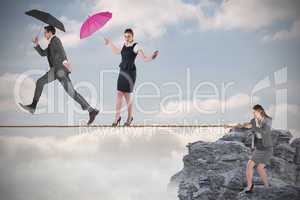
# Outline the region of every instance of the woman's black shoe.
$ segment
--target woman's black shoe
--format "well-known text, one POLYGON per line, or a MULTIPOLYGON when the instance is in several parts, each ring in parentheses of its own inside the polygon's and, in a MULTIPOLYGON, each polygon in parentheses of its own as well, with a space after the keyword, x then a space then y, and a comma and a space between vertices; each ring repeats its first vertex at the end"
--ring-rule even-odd
POLYGON ((112 122, 112 127, 116 127, 116 126, 120 125, 121 117, 119 117, 117 121, 113 123, 112 122))
POLYGON ((252 193, 253 191, 254 184, 252 182, 252 184, 249 190, 246 190, 245 193, 252 193))
POLYGON ((124 124, 124 126, 130 126, 133 120, 133 117, 131 117, 129 121, 127 118, 127 120, 124 124))

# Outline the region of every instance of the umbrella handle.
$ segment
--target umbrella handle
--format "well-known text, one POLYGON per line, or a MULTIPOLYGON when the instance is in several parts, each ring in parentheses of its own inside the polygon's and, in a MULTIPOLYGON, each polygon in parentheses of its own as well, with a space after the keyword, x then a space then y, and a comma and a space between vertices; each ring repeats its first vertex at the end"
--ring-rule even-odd
POLYGON ((42 30, 43 26, 42 24, 41 27, 37 35, 38 39, 39 37, 39 36, 42 30))

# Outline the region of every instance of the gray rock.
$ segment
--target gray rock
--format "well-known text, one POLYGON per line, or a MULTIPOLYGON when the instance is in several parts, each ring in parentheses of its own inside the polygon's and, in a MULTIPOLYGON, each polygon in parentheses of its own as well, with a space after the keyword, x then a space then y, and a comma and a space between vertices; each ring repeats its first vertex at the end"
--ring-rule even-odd
POLYGON ((248 133, 249 135, 250 133, 250 131, 246 131, 242 132, 240 131, 232 130, 227 134, 226 134, 221 138, 220 139, 220 140, 229 141, 236 141, 245 143, 244 142, 246 141, 248 133))
POLYGON ((295 148, 295 152, 294 163, 298 165, 300 165, 300 138, 298 138, 294 139, 291 143, 291 147, 295 148))
MULTIPOLYGON (((218 140, 231 141, 236 141, 244 143, 247 147, 251 147, 251 133, 252 133, 250 129, 239 129, 236 128, 232 129, 226 134, 221 138, 218 140)), ((272 130, 272 137, 273 145, 276 146, 280 144, 288 144, 292 137, 292 135, 289 131, 279 130, 272 130)), ((297 144, 300 148, 300 141, 295 141, 295 146, 297 142, 297 144)))
POLYGON ((296 138, 294 139, 293 139, 291 143, 291 147, 296 148, 300 148, 300 138, 296 138))
POLYGON ((272 187, 258 186, 254 188, 253 193, 247 194, 243 192, 239 193, 237 199, 242 200, 258 200, 256 199, 263 200, 281 200, 285 199, 292 200, 299 200, 300 195, 300 191, 299 188, 296 187, 291 185, 285 185, 287 186, 276 187, 272 187))
POLYGON ((279 180, 280 180, 287 184, 296 185, 298 184, 296 180, 297 170, 297 166, 292 163, 288 162, 285 160, 281 158, 274 156, 271 159, 269 168, 268 169, 269 174, 270 172, 270 177, 275 180, 277 180, 273 182, 275 182, 279 183, 278 179, 279 180))
POLYGON ((295 153, 294 162, 295 164, 300 165, 300 147, 298 147, 295 149, 295 153))
POLYGON ((280 144, 274 147, 274 156, 281 158, 289 162, 294 162, 295 153, 295 149, 290 146, 291 145, 284 143, 286 144, 280 144))
POLYGON ((248 138, 251 133, 247 130, 231 130, 230 132, 215 142, 208 142, 198 141, 187 145, 188 153, 183 159, 184 165, 183 169, 171 178, 170 185, 176 185, 178 189, 178 196, 180 200, 210 200, 261 199, 278 199, 289 198, 289 200, 300 199, 300 167, 294 160, 297 153, 295 149, 298 145, 300 140, 294 140, 292 146, 288 144, 291 138, 290 131, 274 130, 272 134, 274 145, 274 156, 271 158, 270 165, 266 166, 268 177, 272 186, 265 189, 255 169, 254 177, 255 189, 253 194, 247 195, 242 191, 246 186, 245 172, 247 163, 251 154, 248 138))
POLYGON ((292 138, 293 137, 291 133, 289 131, 281 130, 273 130, 272 133, 272 137, 274 146, 285 143, 288 144, 289 144, 289 142, 292 138))

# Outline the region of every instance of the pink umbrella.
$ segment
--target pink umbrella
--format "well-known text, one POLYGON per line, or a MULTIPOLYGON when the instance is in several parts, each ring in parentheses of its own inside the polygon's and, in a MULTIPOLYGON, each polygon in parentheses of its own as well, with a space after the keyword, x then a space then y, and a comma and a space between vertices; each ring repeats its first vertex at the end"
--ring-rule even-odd
POLYGON ((112 17, 112 13, 110 12, 101 12, 96 14, 95 14, 91 16, 82 24, 80 32, 80 39, 82 39, 87 37, 91 35, 98 30, 104 26, 111 18, 112 17))

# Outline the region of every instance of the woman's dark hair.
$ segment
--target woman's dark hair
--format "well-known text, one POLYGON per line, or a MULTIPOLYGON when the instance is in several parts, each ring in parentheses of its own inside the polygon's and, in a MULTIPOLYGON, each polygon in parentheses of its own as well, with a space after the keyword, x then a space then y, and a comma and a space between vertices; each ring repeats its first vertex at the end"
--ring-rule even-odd
POLYGON ((128 33, 132 34, 132 37, 134 35, 133 30, 130 28, 129 28, 125 30, 124 33, 128 33))
POLYGON ((48 25, 49 26, 45 26, 44 29, 48 32, 50 32, 54 35, 56 32, 56 30, 54 26, 48 25))
POLYGON ((261 105, 257 104, 253 106, 253 110, 260 111, 261 111, 262 115, 265 117, 272 119, 269 115, 267 115, 264 109, 261 105))

